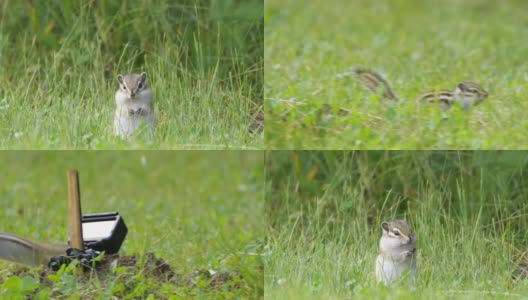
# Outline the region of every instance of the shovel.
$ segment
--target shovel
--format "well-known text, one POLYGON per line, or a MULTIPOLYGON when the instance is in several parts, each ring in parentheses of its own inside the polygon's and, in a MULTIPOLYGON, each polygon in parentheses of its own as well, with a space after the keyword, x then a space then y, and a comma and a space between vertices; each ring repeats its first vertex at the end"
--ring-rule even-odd
POLYGON ((128 230, 121 216, 116 212, 81 215, 79 180, 78 170, 68 170, 69 217, 70 237, 69 245, 50 244, 39 242, 35 242, 12 234, 0 232, 0 259, 35 267, 44 264, 48 264, 52 258, 66 255, 68 249, 76 249, 82 252, 84 249, 110 254, 114 254, 118 252, 126 236, 128 230))

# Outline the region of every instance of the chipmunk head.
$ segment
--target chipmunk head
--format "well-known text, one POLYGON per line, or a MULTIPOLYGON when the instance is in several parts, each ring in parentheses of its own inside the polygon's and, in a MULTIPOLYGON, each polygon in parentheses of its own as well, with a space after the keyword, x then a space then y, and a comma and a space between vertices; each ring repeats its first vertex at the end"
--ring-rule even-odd
POLYGON ((483 87, 476 83, 472 81, 467 81, 459 83, 458 84, 455 93, 470 95, 477 97, 477 99, 482 100, 488 97, 488 93, 483 87))
POLYGON ((395 248, 404 245, 414 245, 416 242, 416 237, 414 233, 408 223, 404 220, 396 220, 392 221, 385 221, 381 223, 382 231, 382 240, 387 248, 395 248))
POLYGON ((118 75, 117 79, 119 84, 119 88, 121 92, 125 93, 129 98, 134 98, 138 94, 147 88, 147 76, 145 72, 138 74, 118 75))

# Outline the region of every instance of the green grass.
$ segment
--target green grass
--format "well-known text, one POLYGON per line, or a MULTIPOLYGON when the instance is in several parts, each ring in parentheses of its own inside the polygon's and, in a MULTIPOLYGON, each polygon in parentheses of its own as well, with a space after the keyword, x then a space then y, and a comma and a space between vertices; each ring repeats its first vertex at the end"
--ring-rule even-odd
POLYGON ((514 262, 523 255, 528 260, 526 244, 528 214, 526 180, 526 152, 330 152, 271 152, 267 155, 266 182, 266 212, 269 221, 265 281, 265 294, 268 299, 523 299, 528 298, 528 278, 514 282, 510 277, 515 269, 514 262), (418 275, 415 288, 411 288, 405 280, 391 289, 377 286, 374 275, 374 264, 383 220, 407 217, 416 234, 418 241, 418 275))
POLYGON ((255 113, 263 108, 263 3, 257 0, 245 1, 228 0, 224 1, 197 0, 173 1, 162 0, 86 1, 73 4, 66 1, 53 0, 34 3, 30 1, 4 1, 0 6, 0 80, 3 84, 0 90, 0 148, 10 149, 263 149, 263 134, 248 133, 255 113), (159 121, 154 139, 148 140, 142 135, 125 143, 112 136, 112 125, 118 74, 147 71, 149 83, 153 90, 155 106, 159 121))
MULTIPOLYGON (((9 151, 0 153, 0 202, 2 206, 0 213, 0 230, 38 241, 66 243, 68 236, 67 221, 67 169, 74 168, 79 170, 83 213, 95 213, 118 211, 127 224, 129 231, 119 254, 142 256, 149 251, 168 263, 177 274, 190 274, 198 269, 213 270, 220 272, 239 272, 242 276, 239 288, 228 287, 209 290, 206 286, 190 289, 169 282, 163 283, 153 282, 140 272, 121 270, 121 274, 110 274, 104 285, 96 278, 84 281, 69 278, 69 284, 77 282, 71 296, 58 282, 47 290, 45 285, 38 286, 37 292, 51 292, 51 297, 62 299, 80 296, 94 298, 112 294, 120 299, 153 297, 157 299, 170 297, 237 298, 263 298, 263 261, 260 254, 264 238, 263 207, 263 158, 261 152, 251 151, 73 151, 62 152, 38 151, 32 152, 9 151)), ((7 281, 18 266, 0 260, 0 278, 7 281)), ((0 285, 0 298, 16 299, 6 286, 15 285, 11 282, 4 286, 0 285)), ((54 279, 62 282, 67 276, 54 279)))
POLYGON ((528 65, 525 58, 528 44, 522 37, 528 35, 528 29, 523 24, 527 16, 528 2, 515 0, 496 2, 475 0, 419 1, 395 0, 369 1, 365 0, 351 1, 340 0, 324 1, 266 0, 265 5, 265 66, 266 148, 271 149, 520 149, 526 147, 524 133, 528 127, 524 112, 528 109, 526 98, 528 82, 528 65), (441 109, 417 107, 414 100, 421 93, 437 89, 454 89, 456 82, 475 80, 490 92, 489 98, 465 115, 459 106, 448 112, 449 120, 442 120, 441 109), (362 87, 348 75, 353 66, 362 66, 379 71, 389 79, 402 102, 395 104, 385 102, 362 87), (351 110, 349 117, 339 117, 335 114, 321 115, 317 113, 325 103, 351 110))

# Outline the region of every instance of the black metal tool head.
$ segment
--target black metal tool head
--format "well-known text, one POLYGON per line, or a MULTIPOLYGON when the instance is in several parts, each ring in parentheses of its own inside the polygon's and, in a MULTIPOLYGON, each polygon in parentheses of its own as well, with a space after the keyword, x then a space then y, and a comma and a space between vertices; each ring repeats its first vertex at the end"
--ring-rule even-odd
POLYGON ((82 226, 84 247, 87 249, 92 249, 98 251, 103 251, 107 254, 114 254, 118 252, 125 238, 128 231, 123 219, 117 212, 111 212, 107 213, 89 214, 82 215, 82 226))

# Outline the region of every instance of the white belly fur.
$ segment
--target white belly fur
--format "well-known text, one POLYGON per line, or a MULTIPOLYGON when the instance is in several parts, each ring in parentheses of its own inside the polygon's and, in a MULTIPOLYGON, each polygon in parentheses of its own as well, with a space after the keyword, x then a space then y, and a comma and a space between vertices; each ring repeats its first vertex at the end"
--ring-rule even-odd
POLYGON ((410 270, 411 283, 413 284, 416 270, 416 260, 415 256, 409 257, 396 257, 384 256, 380 254, 377 256, 376 263, 376 280, 383 283, 385 285, 390 285, 400 277, 405 270, 410 270))
POLYGON ((152 133, 155 127, 155 116, 154 112, 151 107, 146 106, 141 103, 135 103, 132 105, 124 105, 117 108, 115 113, 114 122, 114 135, 119 136, 124 139, 130 137, 143 123, 147 123, 149 134, 153 134, 152 133), (135 110, 139 109, 140 107, 143 113, 140 115, 130 115, 130 109, 135 110))

